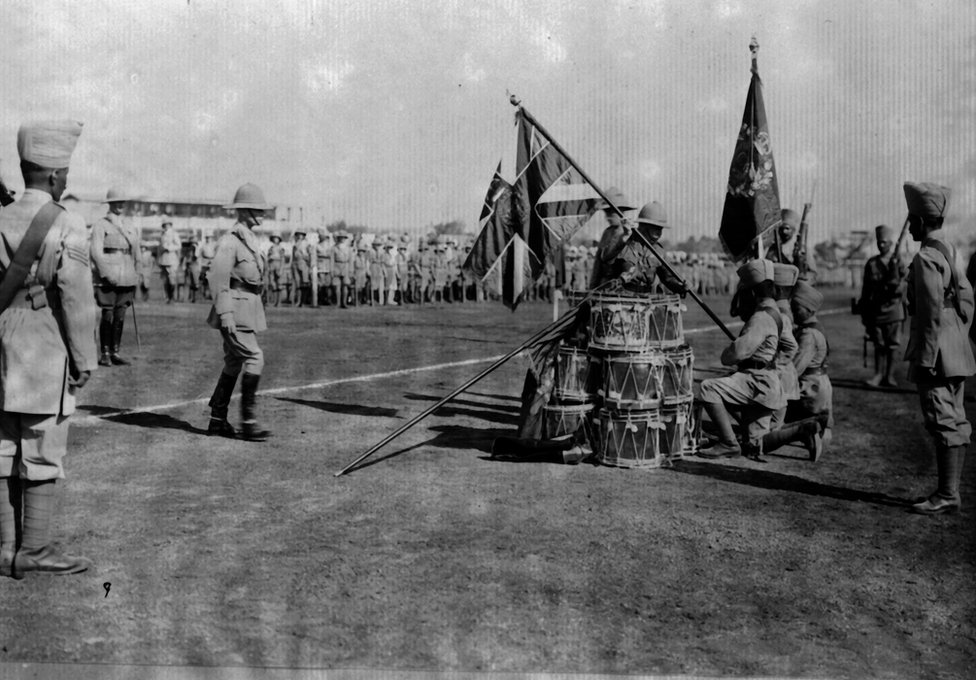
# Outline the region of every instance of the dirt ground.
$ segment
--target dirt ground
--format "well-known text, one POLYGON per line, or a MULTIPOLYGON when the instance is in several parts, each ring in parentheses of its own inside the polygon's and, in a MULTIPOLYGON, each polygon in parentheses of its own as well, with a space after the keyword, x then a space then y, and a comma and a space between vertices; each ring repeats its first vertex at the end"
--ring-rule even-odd
MULTIPOLYGON (((142 348, 137 351, 129 323, 124 341, 134 365, 100 370, 85 389, 73 431, 56 533, 62 545, 94 559, 96 571, 73 577, 34 577, 0 582, 0 662, 31 662, 301 668, 864 678, 969 678, 976 655, 975 463, 964 472, 963 493, 970 506, 954 516, 930 518, 907 514, 906 503, 932 490, 935 464, 912 387, 883 391, 862 388, 861 328, 847 310, 850 291, 832 291, 827 305, 839 311, 823 318, 831 338, 836 422, 832 449, 815 465, 801 448, 782 448, 769 462, 685 460, 670 469, 630 470, 590 465, 520 464, 488 460, 492 438, 514 432, 524 361, 515 359, 340 479, 332 473, 546 324, 552 308, 531 302, 512 314, 497 304, 340 310, 272 309, 262 343, 268 358, 259 413, 275 434, 266 444, 206 438, 207 400, 221 366, 218 335, 204 325, 206 305, 150 303, 138 306, 142 348)), ((715 374, 723 335, 710 329, 687 336, 695 352, 696 379, 715 374)), ((708 327, 706 316, 693 307, 685 314, 685 328, 708 327)), ((726 319, 727 300, 710 300, 726 319)))

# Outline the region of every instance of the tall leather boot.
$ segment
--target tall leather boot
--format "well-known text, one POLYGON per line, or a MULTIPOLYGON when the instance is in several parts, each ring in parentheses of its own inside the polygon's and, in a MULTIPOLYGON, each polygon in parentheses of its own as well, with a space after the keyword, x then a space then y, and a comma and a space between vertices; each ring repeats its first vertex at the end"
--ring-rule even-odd
POLYGON ((113 340, 112 349, 110 357, 111 363, 115 365, 128 365, 131 363, 120 356, 119 352, 124 325, 126 308, 116 308, 113 323, 113 340))
POLYGON ((100 356, 98 363, 101 366, 111 366, 111 349, 114 341, 113 314, 111 309, 102 310, 99 328, 100 356))
POLYGON ((256 394, 261 375, 245 373, 242 376, 241 399, 242 431, 242 438, 251 441, 264 441, 270 435, 270 431, 261 428, 256 421, 255 415, 256 405, 256 394))
POLYGON ((237 434, 235 429, 230 424, 227 419, 229 404, 237 379, 237 375, 230 375, 222 372, 209 402, 211 409, 211 417, 207 432, 208 436, 221 436, 231 438, 236 438, 237 434))
POLYGON ((936 456, 938 480, 938 488, 929 498, 912 506, 912 512, 919 514, 931 515, 955 512, 960 508, 959 484, 965 447, 948 447, 941 445, 936 446, 936 456), (957 449, 961 449, 963 454, 957 454, 957 449))
POLYGON ((700 450, 698 455, 705 458, 737 457, 742 453, 731 423, 731 418, 723 403, 706 402, 703 407, 718 430, 721 439, 711 446, 700 450))
POLYGON ((25 572, 35 571, 56 574, 72 574, 85 571, 93 566, 91 561, 83 557, 66 555, 60 553, 51 546, 51 519, 55 503, 55 480, 35 481, 22 480, 23 496, 23 524, 22 543, 13 561, 13 573, 15 578, 21 578, 25 572))
POLYGON ((19 530, 21 523, 21 485, 18 477, 7 477, 0 480, 0 575, 18 578, 13 571, 13 562, 20 537, 19 530))

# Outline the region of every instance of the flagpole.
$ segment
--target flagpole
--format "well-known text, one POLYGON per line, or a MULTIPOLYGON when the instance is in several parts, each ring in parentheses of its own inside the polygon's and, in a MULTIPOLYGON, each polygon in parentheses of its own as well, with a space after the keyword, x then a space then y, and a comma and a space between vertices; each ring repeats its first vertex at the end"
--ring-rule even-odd
POLYGON ((588 292, 583 299, 555 321, 542 329, 515 349, 496 361, 490 366, 460 386, 376 444, 362 454, 355 460, 334 474, 334 478, 344 474, 391 441, 443 406, 449 401, 494 371, 515 356, 538 342, 572 315, 575 315, 580 307, 589 301, 595 291, 612 282, 608 282, 588 292))
MULTIPOLYGON (((623 219, 623 213, 562 147, 554 140, 550 134, 513 95, 509 100, 521 113, 567 160, 578 171, 582 177, 615 212, 623 219)), ((730 331, 724 323, 711 309, 688 285, 685 281, 674 269, 662 254, 649 241, 638 229, 633 231, 655 256, 668 273, 681 283, 687 292, 711 319, 730 339, 734 340, 736 336, 730 331)))

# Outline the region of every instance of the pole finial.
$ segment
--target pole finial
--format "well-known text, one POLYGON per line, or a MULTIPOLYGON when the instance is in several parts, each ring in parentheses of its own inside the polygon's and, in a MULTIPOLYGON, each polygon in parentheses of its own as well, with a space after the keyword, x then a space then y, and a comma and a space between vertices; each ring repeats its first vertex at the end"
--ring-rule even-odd
POLYGON ((751 69, 752 73, 757 74, 758 72, 758 65, 757 61, 758 57, 759 44, 755 35, 753 35, 750 42, 749 47, 751 54, 751 69))
POLYGON ((521 101, 515 94, 510 92, 511 91, 506 90, 506 92, 509 96, 509 101, 513 106, 517 107, 521 105, 521 101))

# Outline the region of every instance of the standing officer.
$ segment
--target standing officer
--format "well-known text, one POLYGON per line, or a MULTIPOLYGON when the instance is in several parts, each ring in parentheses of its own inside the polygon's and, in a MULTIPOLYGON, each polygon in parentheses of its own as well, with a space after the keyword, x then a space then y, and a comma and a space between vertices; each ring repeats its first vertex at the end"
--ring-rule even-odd
POLYGON ((966 450, 972 430, 964 409, 964 379, 976 373, 976 363, 968 339, 968 329, 973 320, 974 303, 973 290, 966 278, 956 271, 954 249, 948 244, 942 227, 950 190, 937 184, 905 182, 904 189, 908 207, 909 233, 921 245, 911 264, 907 286, 908 305, 911 316, 910 335, 905 357, 910 362, 909 378, 917 384, 925 427, 934 440, 938 475, 938 489, 926 499, 913 505, 912 511, 921 514, 939 514, 958 510, 961 506, 959 483, 966 450))
POLYGON ((265 211, 272 207, 266 203, 260 188, 252 184, 244 184, 236 192, 232 203, 225 207, 237 210, 237 222, 231 230, 220 238, 211 269, 211 284, 214 300, 208 319, 209 326, 220 330, 223 341, 224 367, 210 401, 211 413, 208 434, 234 438, 237 434, 227 420, 228 407, 238 376, 242 371, 241 394, 242 438, 253 441, 263 441, 271 434, 259 426, 255 417, 256 394, 264 363, 263 353, 258 345, 256 333, 266 330, 265 312, 261 297, 266 261, 253 229, 262 223, 265 211))
POLYGON ((203 243, 199 245, 198 255, 200 263, 200 283, 204 299, 213 299, 209 287, 209 271, 216 252, 216 244, 214 243, 210 234, 206 232, 203 243))
MULTIPOLYGON (((614 258, 608 263, 605 257, 601 266, 604 273, 612 278, 619 277, 623 282, 625 288, 639 292, 651 292, 657 279, 674 292, 684 294, 687 290, 685 284, 660 265, 660 261, 642 239, 628 230, 629 238, 614 258)), ((637 218, 638 230, 652 245, 658 243, 665 227, 669 228, 667 216, 662 205, 656 201, 652 201, 641 208, 637 218)))
POLYGON ((126 311, 133 303, 142 265, 139 250, 140 237, 138 231, 122 215, 127 199, 119 189, 111 187, 107 193, 108 213, 92 226, 90 251, 96 300, 101 312, 99 334, 101 354, 98 364, 104 366, 130 364, 119 353, 126 311))
POLYGON ((162 223, 163 232, 161 237, 160 248, 159 264, 164 284, 167 305, 172 303, 177 282, 177 276, 181 259, 182 243, 178 233, 174 230, 171 218, 165 217, 162 223))
POLYGON ((282 284, 282 276, 284 269, 285 250, 281 243, 281 236, 273 233, 270 237, 271 244, 267 252, 267 278, 266 285, 268 289, 268 299, 275 307, 279 306, 282 284))
POLYGON ((306 240, 306 233, 304 229, 299 229, 294 232, 294 241, 292 245, 291 271, 294 295, 293 304, 300 307, 311 304, 311 255, 308 242, 306 240))
MULTIPOLYGON (((630 236, 632 228, 623 219, 607 202, 601 199, 596 209, 602 209, 608 224, 601 236, 589 280, 589 288, 592 289, 615 277, 610 270, 612 264, 630 236)), ((611 187, 606 192, 607 196, 617 208, 624 212, 633 210, 634 206, 617 187, 611 187)))
POLYGON ((893 377, 894 369, 894 353, 900 343, 900 330, 905 317, 904 300, 907 287, 907 269, 893 249, 893 230, 885 225, 878 225, 875 230, 879 254, 870 258, 865 264, 861 296, 855 306, 862 318, 866 334, 874 345, 875 375, 865 383, 875 388, 880 385, 894 387, 898 385, 893 377))
POLYGON ((92 565, 86 558, 60 554, 52 545, 51 527, 57 480, 64 478, 63 459, 66 453, 69 418, 75 409, 75 393, 83 387, 96 367, 95 314, 85 221, 53 202, 60 198, 65 188, 71 156, 83 125, 74 121, 54 121, 26 124, 19 128, 17 144, 25 190, 20 198, 0 211, 0 266, 3 270, 3 288, 14 286, 12 298, 5 298, 0 318, 0 562, 0 574, 21 579, 26 571, 68 574, 83 572, 92 565))
POLYGON ((350 234, 343 230, 339 230, 335 236, 336 243, 332 250, 332 297, 338 301, 340 308, 346 308, 352 277, 353 261, 355 254, 350 244, 350 234))

